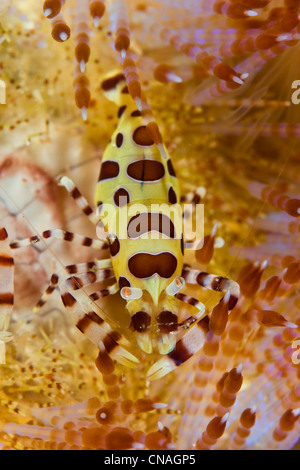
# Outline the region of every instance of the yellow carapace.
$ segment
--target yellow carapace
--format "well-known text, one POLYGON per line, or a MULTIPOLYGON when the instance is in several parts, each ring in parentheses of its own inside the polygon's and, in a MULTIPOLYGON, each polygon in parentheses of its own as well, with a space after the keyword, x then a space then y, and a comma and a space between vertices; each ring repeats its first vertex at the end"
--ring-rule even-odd
POLYGON ((143 353, 153 354, 154 362, 147 374, 150 379, 156 379, 175 369, 199 350, 203 344, 208 325, 206 321, 199 321, 207 315, 204 305, 196 299, 181 292, 186 283, 226 293, 221 301, 230 311, 236 303, 239 295, 239 284, 224 277, 200 271, 184 266, 184 240, 178 181, 171 160, 165 147, 161 148, 155 144, 145 118, 128 92, 124 75, 117 71, 102 81, 102 89, 108 98, 117 104, 119 123, 103 155, 95 196, 96 212, 92 209, 73 182, 66 176, 59 177, 59 184, 65 187, 85 214, 97 227, 97 240, 56 229, 9 244, 12 249, 36 243, 42 239, 57 238, 95 248, 102 249, 109 246, 110 258, 66 266, 59 272, 52 275, 50 285, 36 307, 41 308, 54 290, 58 288, 65 306, 70 313, 76 325, 99 349, 97 364, 100 370, 107 372, 112 369, 114 360, 134 367, 139 361, 128 349, 128 342, 103 319, 95 302, 106 296, 119 293, 124 300, 131 319, 129 327, 143 353), (89 295, 85 293, 85 287, 109 278, 113 283, 108 287, 89 295), (185 319, 181 307, 185 302, 197 312, 185 319))
POLYGON ((95 196, 95 202, 101 215, 107 209, 104 225, 110 239, 110 250, 113 269, 123 298, 127 299, 127 307, 131 316, 131 328, 137 332, 137 339, 140 346, 146 353, 151 353, 154 345, 162 355, 172 351, 176 343, 177 313, 178 308, 173 295, 168 295, 169 289, 176 294, 177 286, 182 286, 184 282, 180 279, 183 265, 183 242, 181 228, 170 212, 170 208, 179 202, 179 189, 171 159, 164 158, 155 144, 140 112, 129 94, 122 73, 102 82, 102 87, 108 97, 114 100, 119 107, 119 124, 104 154, 95 196), (151 335, 152 323, 155 329, 151 335))

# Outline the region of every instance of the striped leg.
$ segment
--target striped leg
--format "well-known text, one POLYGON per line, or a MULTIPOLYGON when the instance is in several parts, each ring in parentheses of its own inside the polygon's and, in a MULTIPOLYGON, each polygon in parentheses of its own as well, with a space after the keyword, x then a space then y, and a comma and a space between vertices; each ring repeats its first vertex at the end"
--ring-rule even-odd
MULTIPOLYGON (((99 300, 110 295, 113 295, 119 292, 119 287, 117 281, 115 283, 105 288, 87 295, 86 293, 81 291, 76 288, 76 289, 72 291, 72 295, 76 297, 77 302, 80 304, 84 311, 96 310, 100 307, 95 303, 99 300)), ((110 335, 112 328, 107 322, 103 322, 103 329, 110 335)), ((122 346, 126 346, 130 345, 130 341, 123 337, 119 341, 122 346)))
POLYGON ((82 288, 84 285, 110 278, 113 274, 111 267, 111 262, 110 259, 100 260, 83 263, 73 264, 66 266, 59 271, 59 273, 53 273, 50 280, 50 283, 42 296, 34 308, 34 313, 44 306, 53 292, 58 288, 60 283, 67 275, 74 274, 79 274, 81 277, 73 276, 66 279, 70 285, 74 285, 74 289, 82 288))
POLYGON ((157 318, 158 324, 159 329, 161 333, 158 339, 158 349, 160 354, 167 354, 175 349, 177 342, 177 337, 174 333, 181 329, 188 329, 196 322, 202 319, 206 315, 205 306, 201 302, 194 298, 190 296, 180 293, 176 293, 174 298, 176 298, 184 303, 194 306, 198 311, 196 315, 192 315, 185 320, 179 323, 177 321, 178 317, 171 312, 167 311, 163 311, 157 318))
POLYGON ((175 348, 171 352, 164 356, 151 366, 147 373, 147 377, 151 380, 157 380, 177 368, 189 359, 200 350, 204 343, 206 334, 208 330, 206 318, 196 323, 186 334, 186 335, 177 342, 175 348))
POLYGON ((105 229, 103 223, 100 219, 99 214, 95 213, 87 201, 82 195, 72 180, 65 176, 59 176, 58 179, 58 183, 60 186, 64 186, 67 190, 69 194, 75 201, 78 206, 94 225, 97 225, 96 232, 98 237, 103 243, 101 248, 104 249, 109 247, 108 238, 108 234, 105 229))
MULTIPOLYGON (((108 367, 110 371, 113 367, 113 359, 126 366, 133 367, 139 362, 137 358, 130 353, 119 344, 122 339, 121 335, 110 327, 110 325, 101 318, 95 311, 95 306, 92 299, 88 302, 79 302, 68 290, 64 284, 61 289, 61 296, 64 306, 71 315, 77 328, 89 338, 100 350, 97 364, 100 370, 106 372, 108 367)), ((110 287, 111 291, 107 295, 118 290, 117 283, 110 287)))
POLYGON ((95 283, 105 281, 103 280, 114 278, 114 272, 112 268, 109 268, 96 271, 88 271, 78 275, 67 278, 65 282, 67 287, 69 291, 81 289, 87 286, 95 283))
POLYGON ((206 193, 205 187, 199 187, 194 191, 190 192, 186 194, 181 197, 181 201, 183 212, 183 234, 184 238, 183 243, 183 248, 188 250, 192 250, 194 251, 199 249, 203 246, 204 230, 203 221, 204 213, 203 204, 201 208, 201 203, 206 193), (196 234, 194 231, 194 226, 196 226, 196 234))
MULTIPOLYGON (((201 203, 206 193, 206 189, 203 187, 195 188, 197 189, 186 194, 181 196, 180 201, 183 206, 184 211, 183 212, 183 218, 185 222, 184 228, 186 233, 187 229, 187 222, 191 225, 193 220, 196 213, 196 206, 201 203)), ((197 249, 198 241, 194 243, 190 241, 185 241, 184 244, 185 248, 188 248, 192 250, 197 249)))
POLYGON ((232 310, 235 306, 239 298, 240 292, 240 288, 238 283, 225 277, 220 276, 199 271, 194 269, 185 268, 182 273, 182 277, 186 280, 187 284, 197 284, 210 290, 223 292, 225 293, 230 290, 229 310, 232 310))
POLYGON ((44 231, 41 235, 35 235, 25 239, 12 242, 10 245, 10 249, 17 249, 21 247, 33 245, 39 242, 44 239, 55 239, 78 243, 83 246, 90 247, 97 249, 101 249, 106 247, 106 243, 99 240, 95 240, 89 237, 85 237, 77 234, 59 229, 52 230, 48 230, 44 231))
POLYGON ((79 190, 71 179, 65 176, 61 176, 57 178, 59 186, 65 187, 69 194, 75 201, 78 206, 82 211, 89 219, 95 226, 99 222, 99 218, 93 210, 87 201, 82 195, 79 190))
POLYGON ((5 344, 13 339, 12 335, 8 330, 10 318, 14 303, 14 284, 13 286, 14 278, 14 262, 8 240, 8 234, 4 228, 0 228, 0 364, 5 364, 5 344))
POLYGON ((182 328, 186 328, 188 329, 191 325, 197 321, 201 320, 206 314, 206 310, 204 304, 193 297, 187 295, 182 293, 176 293, 175 297, 185 303, 194 306, 198 310, 197 314, 191 316, 187 319, 180 323, 178 326, 182 328))
POLYGON ((186 203, 195 205, 200 203, 203 199, 204 198, 206 193, 206 189, 204 187, 200 186, 201 187, 197 187, 195 190, 185 194, 181 196, 180 201, 182 203, 186 203))
POLYGON ((89 295, 89 298, 94 302, 107 296, 116 294, 119 290, 119 288, 117 284, 116 283, 106 288, 99 291, 97 291, 89 295))
POLYGON ((49 298, 56 289, 58 286, 59 280, 59 276, 55 273, 53 273, 50 279, 50 283, 40 299, 37 303, 33 309, 33 312, 37 312, 39 310, 46 304, 49 299, 49 298))

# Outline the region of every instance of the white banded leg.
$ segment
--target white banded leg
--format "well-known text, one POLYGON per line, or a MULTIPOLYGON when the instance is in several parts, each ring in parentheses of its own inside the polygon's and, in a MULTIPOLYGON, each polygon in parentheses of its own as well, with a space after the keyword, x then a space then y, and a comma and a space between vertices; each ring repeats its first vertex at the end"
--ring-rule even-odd
POLYGON ((112 277, 113 273, 110 259, 106 259, 104 260, 99 260, 88 262, 68 265, 63 268, 57 273, 53 273, 50 280, 50 283, 42 296, 34 308, 34 313, 44 306, 54 291, 58 288, 61 281, 66 278, 67 275, 74 274, 79 274, 80 276, 76 282, 78 276, 70 277, 66 280, 75 285, 74 289, 84 287, 84 280, 88 283, 93 280, 96 275, 96 280, 101 281, 110 277, 112 277))
POLYGON ((65 176, 59 176, 57 179, 58 185, 65 187, 71 197, 73 198, 77 205, 82 211, 89 219, 95 226, 99 222, 99 218, 93 210, 86 199, 81 193, 74 183, 71 179, 65 176))
POLYGON ((206 334, 208 330, 206 321, 204 319, 196 323, 185 335, 185 336, 178 341, 173 351, 164 356, 151 366, 147 373, 147 377, 151 380, 157 380, 177 368, 189 359, 200 350, 204 343, 206 334))
MULTIPOLYGON (((189 223, 192 227, 192 222, 195 212, 197 204, 200 204, 205 196, 207 190, 203 187, 199 187, 194 190, 181 196, 180 201, 183 206, 184 211, 183 212, 183 218, 185 221, 189 221, 189 223)), ((199 241, 194 243, 190 241, 185 241, 183 245, 192 250, 197 248, 199 241)), ((187 228, 185 224, 185 233, 187 228)), ((190 229, 191 231, 191 226, 190 229)))
POLYGON ((193 297, 190 296, 182 293, 178 293, 174 296, 179 300, 180 300, 186 304, 194 306, 198 310, 197 314, 195 314, 191 316, 182 322, 178 324, 178 327, 184 328, 188 329, 191 325, 197 321, 201 320, 206 314, 206 309, 203 303, 193 297))
POLYGON ((5 228, 0 228, 0 364, 5 364, 5 355, 6 349, 5 344, 13 339, 13 335, 7 330, 9 326, 10 318, 14 303, 14 262, 8 240, 8 235, 5 228))
POLYGON ((203 243, 204 232, 200 231, 197 235, 193 232, 193 220, 203 217, 204 214, 201 210, 198 215, 198 208, 197 206, 201 204, 204 197, 206 193, 206 189, 203 187, 199 187, 192 191, 182 196, 180 201, 182 206, 184 223, 183 228, 183 241, 182 239, 183 247, 182 245, 183 250, 187 249, 190 250, 195 251, 202 247, 203 243), (195 236, 196 235, 196 240, 194 240, 195 236))
POLYGON ((83 246, 99 249, 106 248, 106 243, 102 241, 76 234, 72 232, 66 231, 59 229, 49 230, 43 231, 41 235, 34 235, 30 237, 20 240, 15 241, 10 244, 10 249, 17 249, 26 246, 34 245, 44 239, 54 239, 66 241, 71 242, 75 242, 83 246))
POLYGON ((186 203, 195 205, 200 203, 202 201, 206 194, 206 190, 205 187, 201 186, 199 186, 193 191, 191 191, 181 196, 180 201, 182 203, 186 203))
POLYGON ((75 184, 71 179, 66 176, 60 176, 56 179, 59 186, 63 186, 68 191, 69 195, 73 198, 77 205, 82 211, 90 220, 95 226, 99 222, 99 218, 94 211, 86 199, 81 193, 75 184))
POLYGON ((97 282, 101 282, 108 279, 114 278, 114 271, 111 267, 106 269, 102 269, 97 271, 88 271, 78 275, 67 278, 65 282, 67 289, 71 291, 73 290, 77 290, 97 282))
POLYGON ((230 290, 230 297, 228 307, 231 311, 235 306, 239 298, 240 292, 240 288, 238 283, 232 280, 225 277, 212 274, 193 269, 185 268, 182 273, 182 276, 185 280, 187 284, 191 284, 195 285, 197 284, 210 290, 223 292, 225 293, 230 290))
MULTIPOLYGON (((113 295, 119 292, 119 287, 117 281, 111 285, 103 289, 94 292, 90 294, 86 294, 86 293, 77 289, 71 291, 73 296, 76 297, 77 302, 81 305, 84 311, 98 310, 99 306, 95 303, 99 300, 111 295, 113 295)), ((109 334, 113 331, 111 325, 104 321, 103 325, 103 329, 109 334)), ((120 342, 121 346, 127 346, 131 343, 124 337, 121 337, 120 342)), ((100 315, 101 319, 103 320, 101 314, 100 315)))
MULTIPOLYGON (((121 335, 110 327, 110 325, 101 318, 94 310, 95 306, 91 300, 90 305, 86 302, 79 302, 68 290, 64 284, 61 289, 61 296, 64 306, 70 314, 77 328, 89 338, 100 350, 103 354, 103 348, 105 348, 106 354, 113 360, 130 367, 134 367, 139 362, 137 358, 130 353, 119 344, 122 339, 121 335)), ((118 289, 117 284, 116 283, 114 289, 118 289)))
POLYGON ((107 296, 116 294, 119 290, 118 284, 116 283, 112 284, 112 285, 100 290, 93 293, 89 295, 89 298, 94 302, 107 296))
MULTIPOLYGON (((160 354, 167 354, 174 350, 178 341, 177 338, 176 332, 181 329, 188 329, 196 322, 201 320, 206 314, 205 305, 193 297, 182 293, 176 292, 178 293, 174 293, 174 297, 184 303, 194 307, 199 311, 195 314, 190 316, 186 319, 179 323, 178 322, 178 316, 172 312, 164 309, 157 317, 157 325, 161 333, 158 339, 158 349, 160 354)), ((184 285, 183 279, 177 289, 180 290, 184 285)))

